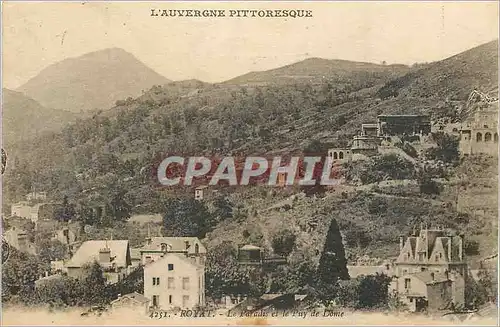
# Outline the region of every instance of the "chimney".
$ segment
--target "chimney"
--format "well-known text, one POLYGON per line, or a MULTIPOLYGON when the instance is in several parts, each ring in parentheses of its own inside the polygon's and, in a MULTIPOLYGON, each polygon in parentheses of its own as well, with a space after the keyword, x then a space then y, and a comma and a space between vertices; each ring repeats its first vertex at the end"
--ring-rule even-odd
POLYGON ((401 252, 404 246, 404 236, 400 236, 400 242, 399 246, 400 244, 399 248, 400 246, 400 250, 401 252))
POLYGON ((110 253, 110 249, 107 247, 105 248, 100 249, 99 254, 99 262, 102 263, 109 263, 111 260, 110 253))
POLYGON ((452 250, 452 237, 448 237, 448 259, 450 263, 452 260, 452 256, 451 258, 452 253, 451 248, 452 250))

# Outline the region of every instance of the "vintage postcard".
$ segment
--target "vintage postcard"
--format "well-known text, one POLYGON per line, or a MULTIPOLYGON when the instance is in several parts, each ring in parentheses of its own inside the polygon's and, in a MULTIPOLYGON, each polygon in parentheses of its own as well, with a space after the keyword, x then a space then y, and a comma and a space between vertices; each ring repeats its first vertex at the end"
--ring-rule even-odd
POLYGON ((2 1, 2 208, 1 325, 26 325, 284 325, 496 325, 498 321, 498 42, 499 6, 497 1, 393 2, 384 1, 274 2, 122 2, 2 1))

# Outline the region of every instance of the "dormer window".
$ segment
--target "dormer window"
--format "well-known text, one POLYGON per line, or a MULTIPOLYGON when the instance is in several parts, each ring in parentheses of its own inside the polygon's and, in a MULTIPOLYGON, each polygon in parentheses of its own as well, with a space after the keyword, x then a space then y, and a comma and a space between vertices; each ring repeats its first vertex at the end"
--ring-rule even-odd
POLYGON ((161 246, 161 251, 163 252, 167 252, 168 250, 168 245, 166 243, 162 243, 161 246))

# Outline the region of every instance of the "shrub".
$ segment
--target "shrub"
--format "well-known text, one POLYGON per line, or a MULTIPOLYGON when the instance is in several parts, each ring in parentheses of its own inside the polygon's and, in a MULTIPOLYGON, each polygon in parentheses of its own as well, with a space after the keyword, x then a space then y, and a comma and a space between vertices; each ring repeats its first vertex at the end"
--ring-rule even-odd
POLYGON ((429 149, 425 152, 425 157, 430 160, 440 160, 446 163, 454 164, 458 164, 459 160, 459 141, 458 137, 441 132, 437 132, 432 134, 433 139, 437 142, 437 146, 429 149))
POLYGON ((342 281, 338 284, 340 288, 337 294, 337 299, 342 306, 358 309, 362 309, 380 307, 387 307, 389 300, 388 288, 391 278, 385 275, 376 273, 378 274, 374 275, 360 276, 354 279, 347 281, 342 281))
POLYGON ((273 249, 276 254, 284 256, 288 256, 292 252, 295 245, 296 239, 296 235, 291 231, 287 229, 282 230, 275 235, 272 240, 272 245, 273 249))

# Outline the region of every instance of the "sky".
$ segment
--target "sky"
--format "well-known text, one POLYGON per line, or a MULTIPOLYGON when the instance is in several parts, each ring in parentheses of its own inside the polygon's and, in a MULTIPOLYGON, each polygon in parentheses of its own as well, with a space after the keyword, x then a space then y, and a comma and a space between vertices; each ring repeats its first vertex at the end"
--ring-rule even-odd
POLYGON ((46 67, 64 59, 107 48, 116 47, 122 48, 162 75, 172 80, 197 79, 208 82, 220 82, 253 71, 268 70, 312 57, 381 63, 380 62, 409 64, 440 60, 498 38, 498 2, 384 2, 252 2, 248 3, 210 2, 171 3, 107 2, 88 3, 80 2, 2 2, 3 87, 17 88, 46 67), (150 9, 303 9, 313 11, 311 18, 241 18, 151 17, 150 9))

